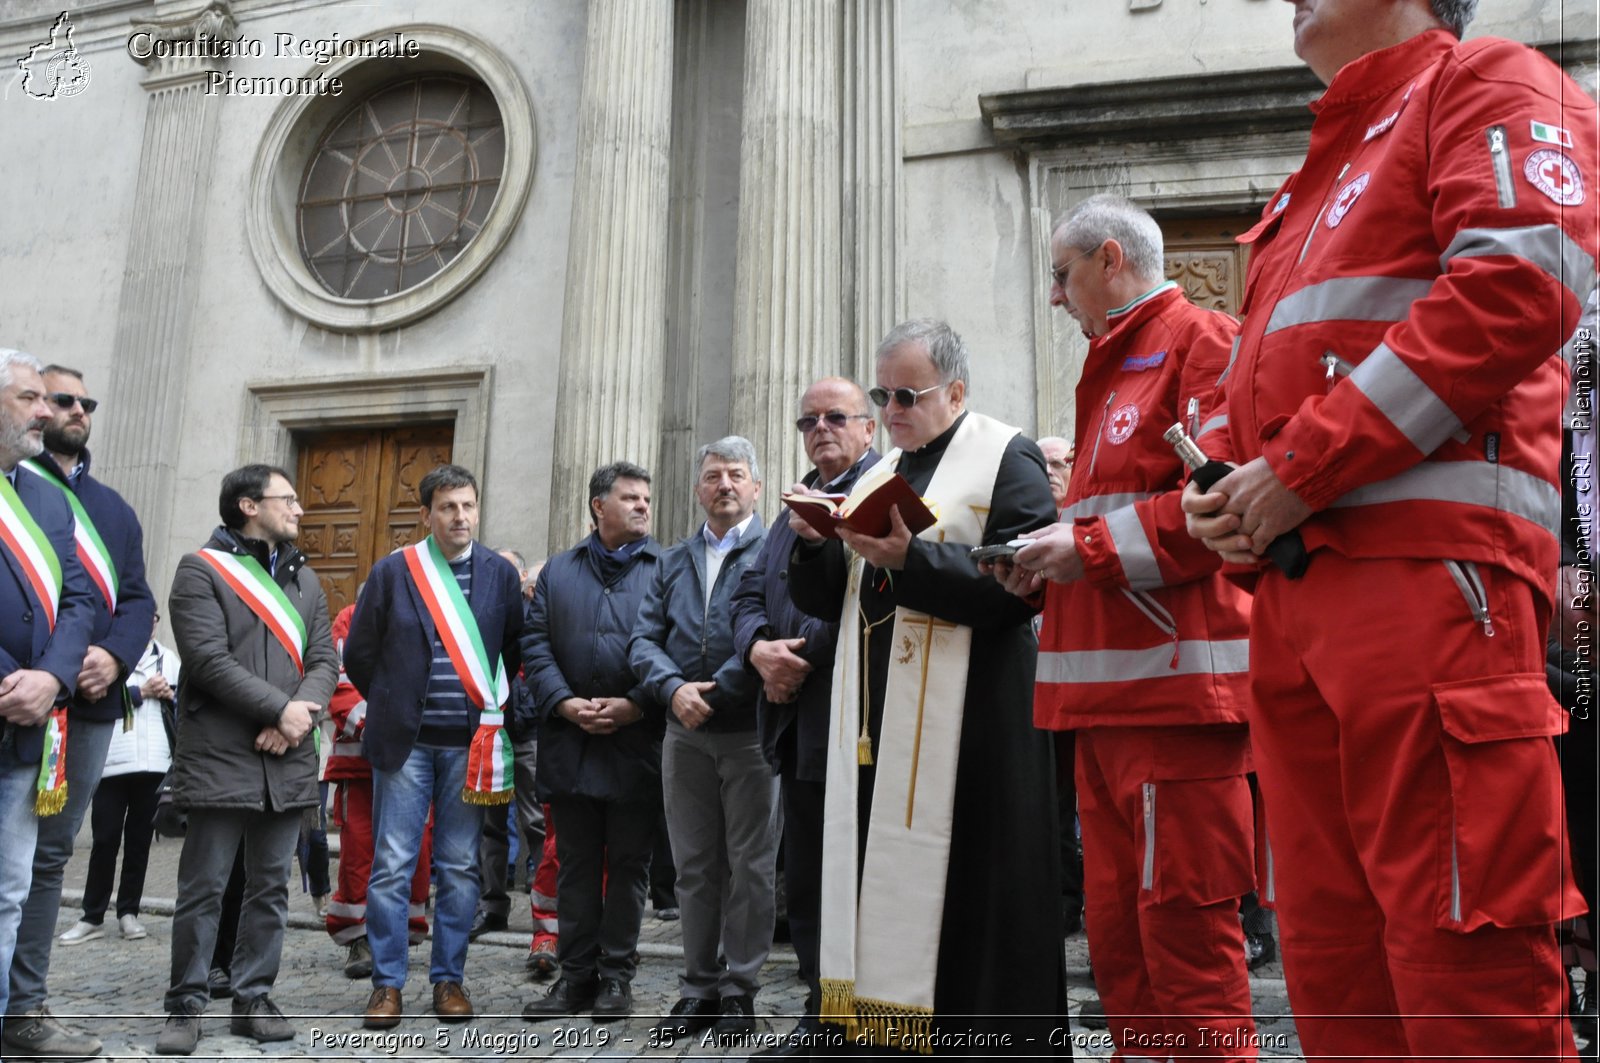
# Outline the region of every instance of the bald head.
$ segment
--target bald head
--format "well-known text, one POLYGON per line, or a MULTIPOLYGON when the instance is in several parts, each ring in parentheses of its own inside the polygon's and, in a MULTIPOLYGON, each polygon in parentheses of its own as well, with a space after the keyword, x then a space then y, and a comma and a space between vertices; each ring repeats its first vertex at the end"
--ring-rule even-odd
POLYGON ((801 397, 799 422, 808 458, 819 471, 819 484, 826 484, 853 466, 870 446, 876 426, 864 390, 854 381, 840 377, 825 377, 813 383, 801 397))

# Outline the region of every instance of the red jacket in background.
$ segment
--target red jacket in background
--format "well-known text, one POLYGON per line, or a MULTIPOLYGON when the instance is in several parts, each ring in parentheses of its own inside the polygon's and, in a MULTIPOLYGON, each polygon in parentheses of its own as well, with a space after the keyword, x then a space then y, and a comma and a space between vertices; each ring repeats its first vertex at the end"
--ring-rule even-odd
POLYGON ((360 740, 366 712, 366 701, 348 679, 343 666, 343 652, 355 607, 353 603, 340 610, 332 625, 332 636, 340 657, 340 670, 337 685, 329 704, 329 714, 335 726, 334 743, 324 771, 324 781, 336 781, 351 779, 371 780, 371 766, 361 752, 360 740))

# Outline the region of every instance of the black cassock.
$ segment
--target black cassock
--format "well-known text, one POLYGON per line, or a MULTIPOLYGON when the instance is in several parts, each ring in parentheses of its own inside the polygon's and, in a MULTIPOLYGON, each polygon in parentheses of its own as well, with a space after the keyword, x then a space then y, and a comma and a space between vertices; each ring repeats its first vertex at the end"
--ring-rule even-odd
MULTIPOLYGON (((1065 1028, 1066 1007, 1060 905, 1059 850, 1051 737, 1033 727, 1032 709, 1037 643, 1030 624, 1035 610, 976 569, 967 545, 914 539, 903 570, 891 573, 866 566, 861 597, 864 626, 890 616, 898 605, 973 629, 957 771, 946 893, 935 989, 936 1030, 1011 1033, 1013 1052, 1070 1055, 1070 1046, 1048 1044, 1052 1028, 1065 1028)), ((1019 435, 1008 444, 999 467, 982 543, 999 543, 1058 520, 1042 456, 1034 443, 1019 435)), ((789 589, 796 606, 824 620, 838 621, 845 598, 848 560, 840 541, 813 546, 801 540, 791 555, 789 589)), ((873 626, 867 656, 871 735, 875 760, 894 622, 873 626)), ((897 469, 919 493, 925 493, 964 414, 952 427, 920 450, 902 455, 897 469)), ((860 767, 859 837, 864 848, 876 768, 860 767)), ((1005 1054, 988 1045, 969 1054, 1005 1054)))

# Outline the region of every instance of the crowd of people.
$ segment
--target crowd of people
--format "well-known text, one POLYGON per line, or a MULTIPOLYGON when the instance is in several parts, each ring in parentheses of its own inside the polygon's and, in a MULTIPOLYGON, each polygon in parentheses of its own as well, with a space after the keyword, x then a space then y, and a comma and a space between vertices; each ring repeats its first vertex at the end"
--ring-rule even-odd
POLYGON ((193 1054, 210 999, 231 996, 230 1031, 268 1043, 297 1034, 270 996, 279 971, 293 858, 332 797, 342 851, 325 922, 352 979, 370 979, 363 1025, 386 1030, 406 1020, 410 947, 428 939, 429 1012, 443 1022, 469 1021, 468 941, 506 923, 509 848, 536 862, 529 971, 556 981, 522 1011, 526 1022, 630 1017, 645 908, 682 922, 678 1001, 654 1023, 653 1040, 751 1034, 781 886, 807 1004, 790 1036, 761 1055, 1068 1053, 1063 935, 1085 927, 1104 1022, 1120 1059, 1257 1058, 1249 979, 1255 898, 1277 911, 1289 998, 1306 1058, 1571 1058, 1576 1024, 1593 1053, 1595 857, 1594 560, 1595 105, 1552 64, 1524 45, 1462 37, 1476 0, 1295 0, 1295 50, 1324 84, 1307 158, 1244 236, 1251 258, 1240 318, 1195 306, 1164 274, 1161 227, 1145 209, 1109 192, 1076 203, 1051 230, 1049 298, 1087 337, 1073 438, 1033 439, 972 407, 971 353, 944 321, 904 321, 875 350, 872 384, 826 376, 798 395, 796 427, 812 467, 764 523, 761 455, 737 434, 702 445, 693 464, 702 524, 670 547, 652 537, 651 471, 624 458, 595 469, 584 500, 592 532, 538 567, 478 542, 480 486, 469 469, 442 464, 418 484, 421 540, 380 560, 336 619, 296 543, 302 510, 289 472, 254 463, 222 479, 217 530, 177 566, 167 610, 175 647, 158 644, 137 516, 89 471, 90 398, 80 372, 0 351, 0 626, 0 1008, 8 1057, 93 1058, 101 1043, 50 1014, 46 987, 64 869, 89 808, 94 838, 82 915, 58 940, 71 947, 103 937, 120 846, 117 931, 135 939, 150 830, 161 800, 185 816, 160 1055, 193 1054), (890 507, 878 528, 799 515, 818 494, 856 514, 901 481, 922 507, 890 507))

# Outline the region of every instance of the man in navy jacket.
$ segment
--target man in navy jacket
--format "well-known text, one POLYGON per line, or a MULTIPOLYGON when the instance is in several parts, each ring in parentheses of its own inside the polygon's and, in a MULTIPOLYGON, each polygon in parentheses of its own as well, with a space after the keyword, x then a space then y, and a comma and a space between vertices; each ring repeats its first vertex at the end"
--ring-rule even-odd
POLYGON ((113 730, 124 714, 124 679, 139 661, 151 636, 156 607, 145 577, 141 527, 134 511, 116 491, 91 476, 88 444, 95 407, 79 371, 53 365, 45 368, 42 375, 53 419, 43 431, 44 452, 28 466, 62 491, 77 497, 104 552, 89 564, 102 566, 86 573, 96 586, 94 626, 78 680, 77 695, 69 705, 66 756, 67 801, 62 813, 40 820, 30 891, 25 903, 10 974, 10 996, 3 1045, 6 1054, 88 1059, 101 1051, 98 1038, 70 1030, 50 1015, 46 1007, 47 978, 64 870, 103 769, 113 730))
POLYGON ((416 576, 431 550, 408 558, 414 547, 390 554, 375 565, 359 598, 345 649, 346 675, 368 702, 362 749, 373 767, 373 866, 368 889, 367 926, 373 961, 373 987, 364 1018, 369 1029, 397 1026, 403 1013, 401 992, 406 981, 410 885, 430 804, 434 811, 433 858, 437 893, 430 975, 435 1013, 446 1022, 471 1019, 473 1010, 462 985, 469 930, 478 904, 477 848, 485 805, 464 800, 470 745, 496 693, 470 690, 471 676, 460 671, 451 645, 475 652, 449 632, 450 617, 475 624, 489 670, 509 680, 521 669, 519 641, 523 623, 520 577, 513 565, 475 540, 479 521, 477 483, 469 471, 444 464, 423 477, 418 488, 424 521, 448 571, 434 571, 442 582, 425 591, 416 576), (456 616, 450 605, 457 589, 469 608, 470 622, 456 616), (442 638, 435 608, 444 609, 447 642, 442 638))
MULTIPOLYGON (((23 903, 29 891, 39 819, 35 803, 47 719, 53 707, 73 697, 95 619, 94 593, 75 552, 73 513, 61 492, 41 477, 17 465, 43 451, 43 429, 51 421, 38 361, 20 351, 0 349, 0 468, 17 499, 46 541, 34 556, 43 560, 44 598, 18 555, 9 519, 6 542, 0 550, 0 686, 0 854, 0 970, 10 970, 23 903), (54 606, 48 601, 51 573, 42 552, 46 546, 54 552, 61 573, 54 606)), ((0 980, 0 1014, 9 1002, 9 978, 0 980)))

